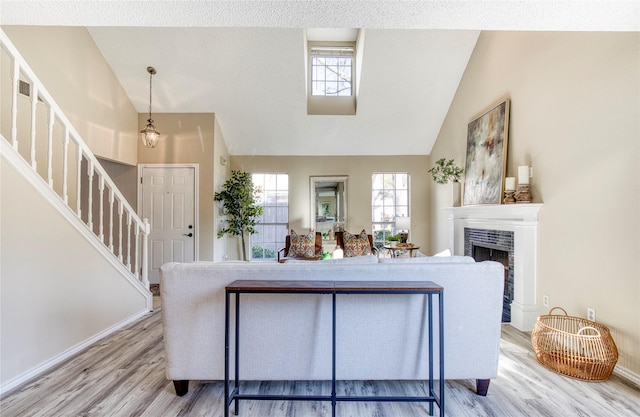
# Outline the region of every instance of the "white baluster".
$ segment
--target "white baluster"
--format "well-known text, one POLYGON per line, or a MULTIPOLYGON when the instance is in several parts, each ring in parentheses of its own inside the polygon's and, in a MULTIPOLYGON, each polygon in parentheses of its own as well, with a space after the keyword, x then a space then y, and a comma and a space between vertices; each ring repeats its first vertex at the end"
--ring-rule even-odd
POLYGON ((13 148, 17 151, 18 150, 17 129, 17 120, 18 106, 17 101, 19 89, 19 65, 16 59, 14 57, 13 61, 12 84, 13 91, 12 94, 11 122, 11 139, 13 148))
POLYGON ((140 231, 140 225, 136 224, 135 233, 135 259, 134 274, 137 279, 140 280, 140 250, 139 252, 140 244, 140 237, 139 239, 140 231))
POLYGON ((88 175, 89 179, 88 190, 88 209, 87 207, 88 215, 88 219, 87 224, 90 230, 93 231, 93 190, 93 182, 94 170, 93 163, 89 158, 88 163, 88 175))
POLYGON ((118 257, 121 263, 122 261, 123 263, 123 249, 122 245, 123 225, 123 202, 120 200, 118 200, 119 205, 118 206, 119 228, 119 234, 118 253, 118 257))
POLYGON ((31 165, 35 172, 37 168, 36 155, 36 119, 38 96, 38 90, 37 85, 33 85, 31 100, 31 130, 30 134, 31 142, 31 150, 30 155, 31 161, 31 165))
MULTIPOLYGON (((82 163, 82 150, 80 146, 77 146, 77 175, 76 194, 77 214, 80 219, 81 217, 81 197, 82 163)), ((65 125, 66 135, 65 133, 67 144, 68 143, 69 134, 68 129, 65 125)))
POLYGON ((150 226, 149 221, 146 217, 143 221, 144 229, 143 233, 142 250, 142 282, 145 288, 149 289, 148 270, 148 238, 150 231, 150 226))
MULTIPOLYGON (((64 204, 68 204, 69 199, 68 198, 68 163, 69 133, 69 129, 65 126, 64 138, 63 145, 63 191, 62 189, 64 204)), ((78 215, 79 213, 79 205, 78 207, 78 215)))
POLYGON ((48 153, 47 157, 48 161, 48 184, 52 189, 54 184, 53 181, 53 133, 54 123, 55 119, 53 107, 49 105, 48 135, 48 153))
POLYGON ((114 192, 112 188, 110 188, 109 197, 109 248, 112 253, 114 253, 113 234, 114 212, 114 192))
POLYGON ((104 243, 104 175, 99 175, 99 229, 99 233, 98 238, 104 243))
POLYGON ((126 264, 128 269, 131 271, 131 225, 132 221, 131 214, 130 212, 127 212, 127 262, 126 264))

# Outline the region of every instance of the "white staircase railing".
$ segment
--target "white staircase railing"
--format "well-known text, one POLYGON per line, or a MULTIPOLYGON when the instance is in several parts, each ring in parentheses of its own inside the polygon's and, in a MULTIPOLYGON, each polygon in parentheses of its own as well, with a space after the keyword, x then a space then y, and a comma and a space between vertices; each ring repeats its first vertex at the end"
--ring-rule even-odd
MULTIPOLYGON (((8 58, 10 66, 11 97, 9 106, 2 106, 3 111, 10 106, 10 127, 9 140, 0 134, 10 145, 46 183, 49 187, 104 245, 108 250, 144 288, 149 289, 148 272, 148 238, 150 227, 147 219, 140 219, 86 144, 1 28, 0 41, 2 59, 8 58)), ((0 80, 5 85, 5 80, 0 80)))

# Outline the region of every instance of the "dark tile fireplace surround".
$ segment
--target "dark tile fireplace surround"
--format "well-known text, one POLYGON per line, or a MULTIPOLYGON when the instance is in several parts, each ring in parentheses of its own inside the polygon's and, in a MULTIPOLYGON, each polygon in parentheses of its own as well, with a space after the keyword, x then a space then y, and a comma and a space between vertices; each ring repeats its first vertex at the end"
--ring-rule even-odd
POLYGON ((503 307, 502 322, 511 322, 511 303, 514 297, 514 233, 511 231, 480 229, 464 228, 464 255, 473 257, 477 261, 493 260, 503 264, 505 268, 505 287, 503 297, 503 307))

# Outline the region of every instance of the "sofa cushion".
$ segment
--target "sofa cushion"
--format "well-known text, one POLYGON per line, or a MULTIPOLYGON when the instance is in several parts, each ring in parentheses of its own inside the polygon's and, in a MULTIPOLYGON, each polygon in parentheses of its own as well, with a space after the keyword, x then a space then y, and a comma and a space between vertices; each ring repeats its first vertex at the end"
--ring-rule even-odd
POLYGON ((344 265, 355 264, 363 264, 378 263, 378 258, 374 255, 365 255, 363 256, 351 257, 347 258, 327 259, 316 262, 310 262, 305 260, 299 259, 287 259, 286 264, 292 264, 305 262, 309 265, 319 265, 340 264, 344 265))
POLYGON ((416 263, 420 264, 427 263, 462 263, 475 262, 474 258, 467 256, 423 256, 425 255, 408 258, 380 258, 378 263, 416 263))
POLYGON ((296 257, 301 258, 311 258, 315 256, 315 233, 316 232, 312 231, 308 234, 304 235, 298 235, 292 228, 290 235, 291 244, 290 245, 289 250, 286 256, 294 258, 296 257))
POLYGON ((355 235, 345 231, 343 235, 344 249, 344 258, 352 257, 368 255, 372 255, 368 237, 367 232, 363 229, 359 235, 355 235))

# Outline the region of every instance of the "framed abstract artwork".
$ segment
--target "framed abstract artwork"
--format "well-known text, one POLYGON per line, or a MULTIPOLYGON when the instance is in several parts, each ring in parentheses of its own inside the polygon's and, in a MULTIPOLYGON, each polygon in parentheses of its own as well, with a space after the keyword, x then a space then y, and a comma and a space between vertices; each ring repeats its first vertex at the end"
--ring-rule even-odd
POLYGON ((476 117, 468 124, 464 190, 463 205, 501 204, 503 193, 503 180, 506 168, 509 116, 509 99, 505 99, 493 106, 487 111, 476 117))

